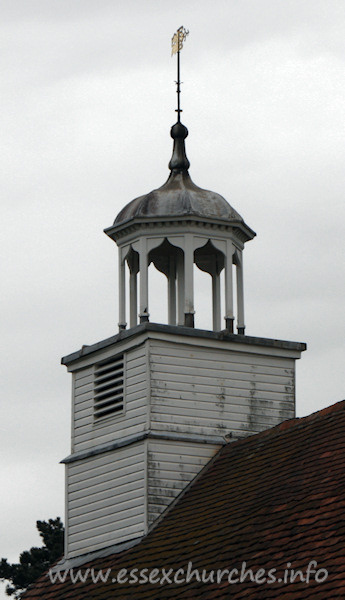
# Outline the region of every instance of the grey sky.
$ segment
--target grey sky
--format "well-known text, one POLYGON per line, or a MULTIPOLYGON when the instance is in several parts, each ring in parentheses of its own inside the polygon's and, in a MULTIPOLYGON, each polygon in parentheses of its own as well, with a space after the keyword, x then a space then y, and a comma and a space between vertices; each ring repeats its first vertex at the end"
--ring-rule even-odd
MULTIPOLYGON (((5 0, 0 7, 1 121, 2 274, 1 315, 2 416, 1 421, 1 555, 16 560, 20 551, 40 542, 35 533, 35 520, 63 515, 63 467, 57 462, 69 453, 70 417, 70 378, 59 364, 61 356, 117 332, 116 247, 102 232, 125 203, 165 182, 171 150, 170 128, 175 118, 175 61, 170 56, 170 39, 181 24, 191 30, 182 54, 183 120, 188 128, 187 150, 194 182, 224 195, 259 235, 244 250, 247 334, 308 342, 308 349, 297 366, 297 414, 303 415, 344 398, 344 209, 345 3, 341 0, 242 0, 185 1, 27 0, 5 0)), ((200 312, 207 313, 207 305, 199 302, 200 312)), ((160 315, 155 305, 151 318, 160 315)))

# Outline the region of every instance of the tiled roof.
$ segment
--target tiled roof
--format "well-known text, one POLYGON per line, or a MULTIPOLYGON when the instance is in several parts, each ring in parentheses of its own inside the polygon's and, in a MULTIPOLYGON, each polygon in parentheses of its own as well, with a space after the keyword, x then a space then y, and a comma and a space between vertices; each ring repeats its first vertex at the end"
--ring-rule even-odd
MULTIPOLYGON (((43 599, 48 600, 107 600, 111 598, 164 600, 169 599, 235 600, 242 599, 250 600, 345 599, 345 401, 303 419, 294 419, 264 432, 225 446, 194 481, 146 538, 136 546, 124 552, 101 559, 82 567, 83 572, 88 567, 113 570, 107 583, 93 583, 88 576, 86 583, 72 584, 69 577, 62 583, 51 584, 47 575, 43 576, 25 596, 25 600, 43 599), (110 582, 121 569, 149 569, 144 574, 148 575, 152 569, 175 569, 172 578, 179 568, 186 570, 189 562, 201 572, 222 569, 241 569, 243 561, 258 579, 259 583, 251 582, 249 573, 243 583, 229 583, 225 573, 220 583, 215 582, 202 583, 193 578, 189 583, 123 584, 110 582), (323 570, 318 572, 319 583, 315 581, 313 573, 308 584, 297 579, 291 583, 291 571, 285 572, 288 562, 294 570, 301 569, 305 577, 308 564, 313 560, 317 562, 316 569, 328 569, 328 578, 323 570), (275 569, 270 576, 289 581, 262 582, 270 569, 275 569)), ((150 576, 157 578, 162 577, 162 572, 150 576)), ((233 571, 232 580, 238 575, 233 571)), ((184 577, 181 571, 177 578, 184 577)))

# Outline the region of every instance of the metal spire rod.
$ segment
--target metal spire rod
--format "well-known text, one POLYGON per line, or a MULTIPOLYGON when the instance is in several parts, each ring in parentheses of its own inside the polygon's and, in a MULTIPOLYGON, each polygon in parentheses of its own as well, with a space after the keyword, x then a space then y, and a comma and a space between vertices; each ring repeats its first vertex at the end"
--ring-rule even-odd
POLYGON ((178 114, 178 122, 180 122, 180 115, 182 111, 180 107, 180 95, 181 91, 180 87, 181 83, 180 78, 180 52, 183 47, 183 43, 186 39, 186 38, 189 33, 182 25, 177 31, 172 38, 172 55, 177 53, 177 79, 176 83, 177 87, 177 107, 176 111, 178 114))
POLYGON ((181 111, 180 104, 180 92, 181 94, 180 85, 181 84, 180 77, 180 50, 178 50, 177 55, 177 79, 176 83, 177 87, 177 108, 176 112, 178 113, 178 122, 180 122, 180 115, 181 111))

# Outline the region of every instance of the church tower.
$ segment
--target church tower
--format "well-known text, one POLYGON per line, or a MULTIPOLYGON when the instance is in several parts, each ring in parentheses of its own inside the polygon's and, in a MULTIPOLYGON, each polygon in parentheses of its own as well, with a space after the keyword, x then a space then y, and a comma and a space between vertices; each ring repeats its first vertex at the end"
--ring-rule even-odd
POLYGON ((66 468, 66 559, 73 559, 90 553, 109 552, 137 542, 146 534, 154 522, 224 444, 271 427, 295 415, 295 364, 306 344, 248 336, 245 331, 243 280, 243 254, 245 246, 256 234, 220 194, 199 188, 191 179, 185 145, 188 129, 181 123, 179 111, 177 123, 172 127, 173 151, 169 166, 170 174, 166 184, 128 203, 104 232, 118 245, 119 267, 119 331, 113 336, 64 357, 62 362, 72 374, 72 452, 64 461, 66 468), (194 325, 194 271, 196 267, 209 274, 212 293, 213 330, 196 329, 194 325), (154 291, 149 288, 148 268, 151 263, 166 276, 168 301, 167 323, 155 323, 150 320, 150 300, 154 291))

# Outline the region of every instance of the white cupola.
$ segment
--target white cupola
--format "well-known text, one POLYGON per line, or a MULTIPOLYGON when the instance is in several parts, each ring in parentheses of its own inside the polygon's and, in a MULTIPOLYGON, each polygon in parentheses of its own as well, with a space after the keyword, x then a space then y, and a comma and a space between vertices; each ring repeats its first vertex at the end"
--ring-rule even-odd
POLYGON ((213 331, 225 329, 232 333, 234 319, 233 264, 236 268, 237 312, 237 331, 240 335, 245 333, 243 282, 243 251, 245 242, 250 240, 256 235, 245 223, 241 217, 220 194, 199 188, 194 184, 188 172, 190 164, 185 153, 185 139, 188 134, 187 128, 179 121, 171 128, 171 136, 174 141, 173 152, 169 167, 171 172, 166 184, 134 200, 124 207, 115 219, 113 226, 106 229, 105 233, 117 243, 119 250, 119 329, 126 329, 128 321, 131 328, 150 319, 150 292, 148 284, 148 268, 151 263, 166 276, 168 299, 168 324, 194 327, 194 288, 193 265, 210 274, 212 282, 213 331), (225 314, 221 316, 221 271, 225 270, 225 314), (126 264, 129 272, 129 317, 126 313, 126 264), (138 287, 138 275, 141 283, 138 287))
POLYGON ((72 435, 71 454, 63 460, 66 467, 66 559, 70 565, 80 564, 92 555, 111 553, 140 541, 156 520, 225 443, 267 429, 295 415, 295 362, 305 348, 305 344, 245 335, 243 287, 243 251, 245 243, 256 235, 221 195, 200 188, 193 183, 188 173, 189 163, 185 151, 186 127, 178 121, 170 130, 174 142, 169 178, 163 186, 130 202, 117 216, 113 225, 104 232, 117 243, 119 252, 119 332, 102 341, 86 346, 62 359, 72 376, 72 435), (213 331, 194 328, 194 265, 211 275, 213 307, 213 331), (167 324, 150 322, 148 271, 150 262, 167 277, 168 313, 167 324), (224 269, 225 313, 221 314, 221 273, 224 269), (236 270, 237 303, 234 311, 232 271, 236 270), (129 274, 129 304, 126 298, 126 270, 129 274), (237 331, 232 327, 236 313, 237 331))

